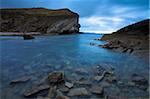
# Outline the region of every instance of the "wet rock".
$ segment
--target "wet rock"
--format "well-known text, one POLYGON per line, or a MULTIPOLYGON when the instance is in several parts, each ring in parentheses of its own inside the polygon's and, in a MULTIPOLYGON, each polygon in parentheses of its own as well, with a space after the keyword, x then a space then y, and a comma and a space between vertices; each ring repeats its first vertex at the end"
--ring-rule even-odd
POLYGON ((48 96, 50 99, 55 97, 56 95, 56 88, 58 87, 55 86, 53 87, 52 87, 49 89, 48 96))
POLYGON ((69 82, 65 82, 65 86, 69 88, 72 88, 74 84, 69 82))
POLYGON ((72 89, 69 91, 68 96, 88 96, 89 94, 89 92, 85 89, 87 88, 75 88, 73 89, 72 89))
POLYGON ((88 73, 85 69, 81 68, 77 69, 74 71, 79 74, 88 74, 88 73))
POLYGON ((49 74, 48 77, 49 82, 55 84, 60 83, 64 81, 64 73, 62 72, 53 72, 49 74))
POLYGON ((34 95, 44 90, 46 90, 50 88, 50 86, 45 84, 43 85, 37 86, 32 88, 24 93, 24 96, 27 97, 34 95))
POLYGON ((95 94, 102 95, 103 95, 103 88, 99 86, 92 86, 91 92, 95 94))
POLYGON ((97 45, 94 43, 90 43, 91 46, 97 45))
POLYGON ((33 39, 35 38, 31 35, 23 35, 24 40, 28 40, 33 39))
POLYGON ((25 76, 18 78, 11 81, 10 84, 21 83, 29 81, 31 78, 30 76, 25 76))

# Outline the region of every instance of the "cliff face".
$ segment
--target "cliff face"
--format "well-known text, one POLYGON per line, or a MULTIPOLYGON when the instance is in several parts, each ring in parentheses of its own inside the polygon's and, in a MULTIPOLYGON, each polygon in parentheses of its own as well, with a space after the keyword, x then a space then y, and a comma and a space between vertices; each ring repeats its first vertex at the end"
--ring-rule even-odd
POLYGON ((111 34, 107 34, 102 37, 101 40, 109 41, 108 42, 108 43, 104 45, 101 46, 101 47, 109 49, 111 49, 122 52, 128 53, 139 56, 147 60, 148 60, 149 54, 149 24, 150 20, 148 19, 146 20, 144 20, 131 25, 125 27, 111 34))
POLYGON ((0 22, 1 27, 0 31, 3 32, 39 32, 47 34, 57 33, 61 34, 66 33, 64 34, 71 33, 75 33, 79 32, 79 30, 80 26, 78 22, 79 18, 79 16, 78 14, 73 12, 68 9, 52 10, 41 8, 25 8, 23 9, 1 9, 0 12, 1 13, 0 22))

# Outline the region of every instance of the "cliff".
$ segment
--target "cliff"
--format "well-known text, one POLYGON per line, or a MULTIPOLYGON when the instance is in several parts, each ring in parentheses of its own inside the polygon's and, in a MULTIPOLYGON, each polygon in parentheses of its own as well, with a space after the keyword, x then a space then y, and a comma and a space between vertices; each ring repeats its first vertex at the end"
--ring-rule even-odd
POLYGON ((0 19, 0 25, 1 27, 0 32, 38 32, 46 34, 51 34, 55 33, 64 34, 75 33, 79 32, 79 30, 80 26, 78 22, 79 18, 79 16, 78 14, 71 11, 72 10, 67 9, 51 10, 43 8, 23 8, 21 9, 0 9, 1 16, 0 19))
POLYGON ((101 47, 109 49, 111 49, 122 52, 126 53, 130 53, 131 54, 136 55, 147 60, 148 60, 149 54, 149 24, 150 20, 148 19, 146 20, 145 20, 132 24, 121 29, 111 34, 107 34, 102 37, 101 40, 109 41, 108 42, 108 43, 104 45, 101 45, 101 47))

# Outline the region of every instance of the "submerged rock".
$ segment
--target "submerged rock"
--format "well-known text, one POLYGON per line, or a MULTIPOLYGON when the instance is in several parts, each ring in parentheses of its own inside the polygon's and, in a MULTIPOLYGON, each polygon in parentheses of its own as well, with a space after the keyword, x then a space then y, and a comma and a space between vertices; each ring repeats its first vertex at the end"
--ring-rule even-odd
POLYGON ((25 76, 18 78, 11 81, 10 84, 21 83, 29 81, 31 78, 30 76, 25 76))
POLYGON ((75 88, 73 89, 72 89, 69 91, 68 96, 88 96, 89 94, 89 92, 85 89, 87 88, 75 88))
POLYGON ((57 84, 63 82, 64 82, 64 73, 62 72, 53 72, 48 75, 48 79, 50 83, 57 84))
POLYGON ((38 86, 36 86, 32 88, 31 89, 26 91, 24 94, 25 97, 28 97, 36 94, 44 90, 46 90, 50 88, 50 86, 46 84, 38 86))

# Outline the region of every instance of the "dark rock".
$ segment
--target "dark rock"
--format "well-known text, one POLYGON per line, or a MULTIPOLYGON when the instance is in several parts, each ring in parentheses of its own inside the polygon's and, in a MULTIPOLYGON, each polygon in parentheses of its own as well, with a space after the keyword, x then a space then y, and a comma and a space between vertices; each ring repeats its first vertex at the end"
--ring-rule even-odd
POLYGON ((91 46, 97 45, 94 43, 90 43, 91 46))
POLYGON ((36 86, 32 88, 31 89, 26 91, 24 94, 25 97, 28 97, 36 94, 44 90, 46 90, 50 88, 50 86, 45 84, 44 85, 36 86))
POLYGON ((24 40, 27 40, 34 39, 34 37, 30 35, 23 35, 24 40))
POLYGON ((49 74, 48 77, 49 82, 53 84, 57 84, 63 82, 64 82, 64 73, 62 72, 53 72, 49 74))
POLYGON ((29 76, 24 76, 19 78, 18 78, 11 81, 10 84, 13 84, 26 82, 30 80, 32 78, 29 76))

